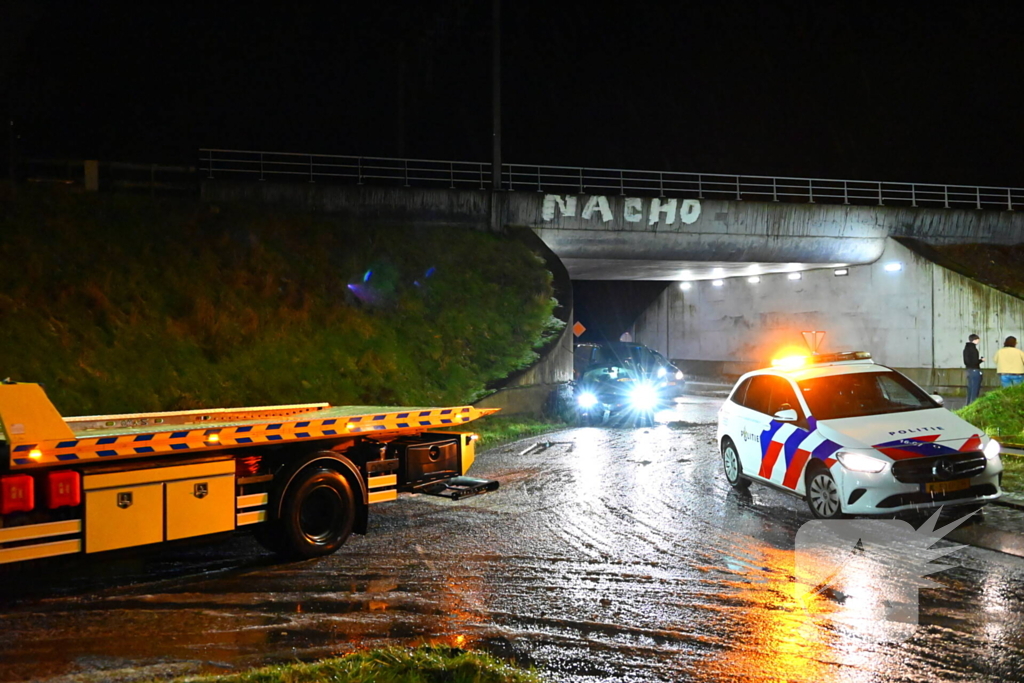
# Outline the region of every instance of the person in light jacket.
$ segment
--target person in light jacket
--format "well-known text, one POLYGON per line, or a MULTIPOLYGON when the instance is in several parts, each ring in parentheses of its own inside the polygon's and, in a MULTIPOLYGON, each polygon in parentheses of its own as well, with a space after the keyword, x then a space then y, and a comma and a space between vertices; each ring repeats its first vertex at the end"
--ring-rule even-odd
POLYGON ((966 405, 968 405, 979 397, 982 380, 981 362, 986 359, 980 356, 978 349, 980 339, 977 334, 970 334, 968 341, 965 345, 963 352, 963 360, 966 368, 967 380, 967 396, 966 405))
POLYGON ((1004 346, 995 354, 996 370, 1000 377, 1002 388, 1024 383, 1024 352, 1017 348, 1017 339, 1013 336, 1008 336, 1004 342, 1004 346))

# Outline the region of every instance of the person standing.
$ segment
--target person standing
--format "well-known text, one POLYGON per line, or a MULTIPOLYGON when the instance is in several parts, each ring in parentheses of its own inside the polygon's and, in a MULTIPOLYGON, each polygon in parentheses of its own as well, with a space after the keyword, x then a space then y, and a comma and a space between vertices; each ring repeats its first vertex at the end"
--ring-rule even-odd
POLYGON ((1000 376, 1001 386, 1006 387, 1024 383, 1024 352, 1017 348, 1017 339, 1013 336, 1008 336, 1004 342, 1004 346, 995 354, 996 370, 1000 376))
POLYGON ((963 352, 963 360, 966 368, 967 380, 967 396, 966 405, 970 404, 979 397, 982 380, 981 363, 986 359, 980 356, 978 349, 980 339, 977 334, 970 334, 968 341, 965 345, 963 352))

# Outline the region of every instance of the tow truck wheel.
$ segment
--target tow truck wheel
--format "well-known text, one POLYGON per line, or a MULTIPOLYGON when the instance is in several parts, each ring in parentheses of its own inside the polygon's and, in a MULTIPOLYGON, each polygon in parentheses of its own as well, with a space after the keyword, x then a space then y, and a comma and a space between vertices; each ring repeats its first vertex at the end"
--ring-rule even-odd
POLYGON ((808 472, 806 483, 806 500, 813 515, 820 519, 836 519, 842 517, 839 489, 831 473, 823 466, 819 466, 808 472))
POLYGON ((300 473, 288 488, 279 522, 285 553, 294 557, 308 558, 328 555, 339 549, 345 542, 352 531, 355 517, 355 497, 348 479, 338 472, 330 469, 317 467, 300 473))
POLYGON ((744 490, 749 488, 750 481, 742 476, 742 469, 737 450, 731 439, 727 438, 723 440, 722 449, 723 463, 724 469, 728 483, 734 488, 744 490))

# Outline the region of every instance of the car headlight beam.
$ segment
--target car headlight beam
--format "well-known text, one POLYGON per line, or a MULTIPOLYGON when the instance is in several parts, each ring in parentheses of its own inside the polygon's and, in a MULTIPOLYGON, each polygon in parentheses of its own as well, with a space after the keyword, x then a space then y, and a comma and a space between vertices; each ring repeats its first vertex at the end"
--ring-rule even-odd
POLYGON ((642 384, 633 389, 629 397, 631 406, 635 410, 643 412, 648 412, 656 408, 659 402, 659 397, 656 388, 650 385, 642 384))
POLYGON ((848 470, 856 472, 873 473, 878 473, 883 471, 887 464, 886 462, 868 455, 860 453, 847 451, 839 451, 836 456, 840 463, 848 470))
POLYGON ((994 460, 998 459, 1001 451, 1000 445, 995 439, 990 439, 983 449, 983 452, 987 460, 994 460))
POLYGON ((577 398, 577 403, 581 408, 588 409, 596 405, 598 401, 596 395, 590 392, 583 392, 577 398))

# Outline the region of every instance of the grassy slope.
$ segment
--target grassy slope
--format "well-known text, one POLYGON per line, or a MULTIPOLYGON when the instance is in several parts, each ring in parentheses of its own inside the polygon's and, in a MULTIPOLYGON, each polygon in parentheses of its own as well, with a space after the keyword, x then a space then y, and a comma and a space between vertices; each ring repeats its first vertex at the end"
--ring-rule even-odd
POLYGON ((396 647, 352 654, 345 657, 308 664, 294 664, 269 667, 248 672, 221 676, 193 677, 177 680, 207 683, 321 683, 327 681, 339 683, 541 683, 542 679, 536 673, 517 668, 485 654, 446 648, 424 647, 409 649, 396 647))
POLYGON ((523 415, 507 415, 497 414, 476 420, 466 425, 466 431, 471 431, 480 435, 479 448, 490 448, 507 442, 568 428, 569 424, 556 420, 538 419, 523 415))
MULTIPOLYGON (((1024 445, 1024 384, 986 393, 970 405, 956 411, 959 416, 998 439, 1002 444, 1020 447, 1024 445)), ((1004 467, 1003 488, 1009 491, 1024 491, 1024 457, 1011 454, 1003 454, 1004 467)))
POLYGON ((959 245, 945 245, 932 247, 960 271, 983 283, 1019 298, 1024 298, 1024 275, 1019 266, 1024 256, 1024 244, 1012 245, 980 244, 961 244, 959 245))
POLYGON ((0 377, 43 382, 59 410, 69 415, 320 401, 342 404, 434 405, 466 402, 480 396, 484 384, 532 361, 534 348, 553 324, 550 277, 537 256, 518 243, 462 229, 380 228, 346 224, 330 217, 272 211, 262 207, 211 206, 189 201, 20 189, 2 198, 0 210, 0 377))

